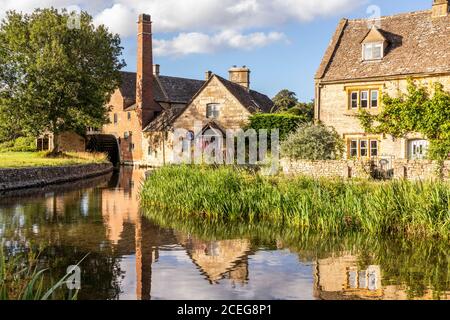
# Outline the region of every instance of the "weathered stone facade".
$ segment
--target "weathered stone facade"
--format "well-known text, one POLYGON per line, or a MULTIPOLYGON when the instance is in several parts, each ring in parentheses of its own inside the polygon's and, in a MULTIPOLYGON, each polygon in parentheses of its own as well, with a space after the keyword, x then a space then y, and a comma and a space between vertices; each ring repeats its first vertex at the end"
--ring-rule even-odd
MULTIPOLYGON (((334 127, 347 144, 350 139, 366 138, 367 139, 375 139, 379 141, 379 156, 384 157, 390 157, 396 159, 408 159, 408 140, 423 138, 419 135, 411 135, 404 139, 395 139, 389 136, 367 134, 361 126, 359 121, 356 117, 358 110, 349 109, 349 100, 348 93, 350 88, 357 91, 357 88, 380 88, 381 93, 396 97, 407 92, 407 79, 405 75, 396 79, 386 80, 361 81, 357 82, 325 83, 319 84, 317 89, 319 97, 320 105, 316 111, 317 117, 327 125, 334 127)), ((450 90, 450 74, 443 76, 431 76, 414 78, 416 83, 427 86, 432 89, 434 83, 438 82, 444 85, 445 90, 450 90)), ((381 108, 370 109, 369 112, 375 114, 379 113, 381 108)), ((344 156, 348 157, 348 149, 344 156)))
POLYGON ((423 158, 426 154, 427 142, 425 138, 415 133, 401 139, 395 139, 388 135, 373 135, 365 133, 356 115, 362 108, 373 114, 379 113, 382 108, 382 95, 387 94, 393 97, 397 97, 407 92, 407 82, 410 78, 418 84, 433 88, 433 84, 438 82, 443 84, 445 90, 450 91, 450 14, 441 7, 449 8, 447 0, 434 2, 431 10, 394 15, 380 18, 376 25, 365 19, 341 20, 316 74, 315 116, 317 120, 335 128, 348 145, 344 157, 396 159, 423 158), (367 56, 366 45, 372 46, 367 56), (377 47, 376 56, 371 55, 377 47), (373 142, 372 150, 368 149, 373 142), (420 148, 418 155, 416 149, 420 148))

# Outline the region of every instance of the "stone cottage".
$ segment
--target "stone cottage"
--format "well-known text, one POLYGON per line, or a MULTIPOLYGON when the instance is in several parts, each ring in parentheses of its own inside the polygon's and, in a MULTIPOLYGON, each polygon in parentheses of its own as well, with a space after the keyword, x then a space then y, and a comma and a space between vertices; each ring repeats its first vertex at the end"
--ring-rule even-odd
POLYGON ((382 107, 380 98, 384 92, 394 97, 406 92, 408 78, 430 87, 436 82, 443 83, 445 90, 450 90, 450 20, 448 0, 434 0, 430 10, 383 17, 375 21, 361 19, 355 20, 342 19, 340 22, 315 76, 315 118, 336 129, 347 144, 346 158, 420 159, 425 157, 428 143, 424 137, 414 134, 399 140, 387 135, 373 135, 365 133, 358 120, 355 116, 361 108, 376 114, 382 107))
POLYGON ((115 136, 119 144, 121 163, 156 166, 170 163, 172 158, 173 138, 173 130, 180 127, 190 132, 196 121, 202 123, 206 129, 211 128, 217 132, 223 132, 228 129, 239 129, 244 125, 251 114, 257 112, 270 112, 273 106, 272 102, 267 96, 250 89, 250 70, 246 67, 233 67, 229 72, 229 80, 223 78, 208 71, 204 80, 198 80, 175 77, 164 76, 160 74, 160 65, 153 65, 152 44, 152 24, 150 16, 144 14, 139 16, 138 27, 137 72, 122 72, 123 79, 122 84, 113 95, 110 102, 110 123, 102 127, 101 134, 115 136))

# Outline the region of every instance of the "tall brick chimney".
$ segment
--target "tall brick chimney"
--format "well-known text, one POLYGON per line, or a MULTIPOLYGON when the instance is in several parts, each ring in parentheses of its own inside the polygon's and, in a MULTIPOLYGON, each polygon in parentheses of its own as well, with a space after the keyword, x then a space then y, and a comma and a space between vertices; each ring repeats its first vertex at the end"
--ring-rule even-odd
POLYGON ((432 17, 435 18, 446 16, 449 14, 450 6, 450 0, 433 0, 432 13, 432 17))
POLYGON ((137 111, 140 116, 142 128, 148 125, 155 115, 155 105, 152 86, 153 78, 153 67, 152 44, 152 24, 150 15, 144 14, 139 15, 138 28, 137 62, 136 96, 137 111))

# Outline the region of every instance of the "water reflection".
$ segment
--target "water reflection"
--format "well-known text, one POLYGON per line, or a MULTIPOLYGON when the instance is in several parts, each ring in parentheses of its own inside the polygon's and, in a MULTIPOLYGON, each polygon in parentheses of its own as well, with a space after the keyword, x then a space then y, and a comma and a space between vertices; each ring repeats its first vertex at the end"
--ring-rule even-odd
POLYGON ((409 243, 359 237, 344 239, 327 239, 275 230, 270 226, 260 226, 254 230, 239 226, 208 225, 203 222, 185 221, 163 212, 157 212, 149 219, 142 217, 139 205, 139 190, 146 173, 142 170, 124 169, 118 174, 72 184, 0 195, 0 239, 9 254, 16 254, 32 249, 42 249, 40 258, 42 266, 50 269, 52 279, 59 279, 66 269, 89 253, 82 265, 82 289, 79 294, 79 299, 385 299, 449 299, 448 243, 409 243))

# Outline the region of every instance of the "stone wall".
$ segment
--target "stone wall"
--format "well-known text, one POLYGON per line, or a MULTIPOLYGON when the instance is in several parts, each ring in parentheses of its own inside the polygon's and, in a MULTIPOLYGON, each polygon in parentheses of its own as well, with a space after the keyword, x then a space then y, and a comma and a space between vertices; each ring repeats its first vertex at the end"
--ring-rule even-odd
MULTIPOLYGON (((366 179, 371 178, 375 168, 369 161, 334 160, 328 161, 311 161, 305 160, 293 161, 286 159, 282 159, 281 164, 284 174, 289 175, 304 175, 311 176, 315 178, 358 178, 366 179)), ((393 179, 405 179, 413 181, 420 180, 441 179, 445 181, 450 181, 450 161, 445 161, 442 170, 440 165, 437 161, 417 160, 413 161, 403 160, 394 160, 392 165, 393 179)))
POLYGON ((20 189, 43 186, 60 183, 64 183, 93 177, 108 173, 113 171, 113 165, 110 163, 105 163, 101 164, 95 164, 79 165, 59 167, 46 167, 26 168, 0 169, 0 192, 10 190, 20 189))
POLYGON ((283 169, 283 173, 287 175, 307 175, 316 178, 359 178, 367 179, 370 178, 370 163, 362 161, 340 160, 316 161, 310 161, 306 160, 298 161, 293 161, 286 159, 281 159, 281 165, 283 169))
POLYGON ((414 160, 396 160, 393 165, 394 173, 394 178, 398 179, 417 180, 440 179, 447 181, 450 181, 450 161, 445 161, 442 168, 438 161, 414 160))

